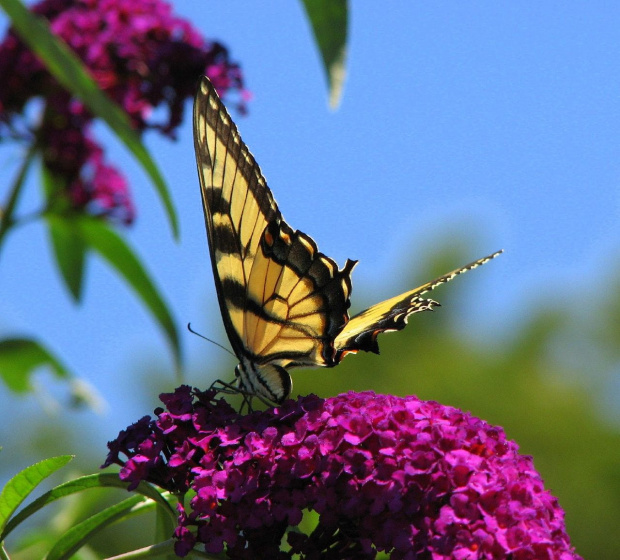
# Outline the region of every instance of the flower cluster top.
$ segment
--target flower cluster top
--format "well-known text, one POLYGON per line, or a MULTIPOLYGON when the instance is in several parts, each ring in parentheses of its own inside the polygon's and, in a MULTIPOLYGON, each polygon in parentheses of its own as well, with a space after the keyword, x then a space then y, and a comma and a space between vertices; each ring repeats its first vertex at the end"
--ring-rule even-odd
MULTIPOLYGON (((136 131, 154 128, 172 137, 182 118, 184 101, 194 94, 198 78, 206 73, 221 94, 235 90, 240 93, 239 109, 245 109, 242 76, 238 65, 231 62, 227 50, 217 42, 208 43, 187 21, 173 15, 169 4, 162 0, 44 0, 30 7, 34 13, 47 19, 52 32, 65 41, 84 63, 99 86, 126 111, 136 131), (167 117, 161 122, 150 121, 152 109, 159 106, 167 107, 167 117)), ((135 217, 125 178, 112 167, 103 163, 102 149, 93 139, 89 129, 93 118, 84 105, 58 84, 34 53, 28 49, 13 30, 9 31, 0 48, 0 139, 10 135, 18 137, 34 135, 47 170, 64 180, 66 198, 74 207, 128 225, 135 217), (18 131, 19 118, 27 116, 26 105, 33 97, 44 100, 43 117, 33 130, 18 131)))
POLYGON ((146 416, 109 443, 110 452, 105 466, 115 463, 122 465, 120 476, 134 487, 143 479, 182 495, 191 489, 189 508, 179 507, 179 523, 175 532, 177 555, 184 556, 199 542, 210 554, 225 551, 228 557, 238 559, 283 558, 374 558, 378 551, 387 551, 392 559, 578 559, 565 532, 564 515, 555 498, 545 488, 529 457, 518 455, 516 443, 507 440, 503 431, 454 408, 417 399, 353 392, 324 400, 313 395, 285 402, 281 407, 241 416, 212 391, 200 392, 183 385, 173 393, 160 396, 168 410, 158 409, 156 421, 146 416), (302 529, 311 517, 315 525, 306 535, 302 529))

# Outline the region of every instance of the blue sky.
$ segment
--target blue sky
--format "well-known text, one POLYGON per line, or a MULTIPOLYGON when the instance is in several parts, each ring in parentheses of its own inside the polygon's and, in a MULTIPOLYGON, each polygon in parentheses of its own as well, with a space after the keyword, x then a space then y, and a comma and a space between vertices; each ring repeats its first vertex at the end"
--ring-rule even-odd
MULTIPOLYGON (((186 0, 173 3, 178 13, 187 17, 206 37, 222 41, 241 64, 253 98, 246 118, 233 115, 245 140, 261 166, 288 223, 314 237, 321 250, 343 264, 347 257, 361 260, 354 274, 353 307, 358 308, 407 289, 422 256, 453 243, 467 242, 469 261, 503 247, 507 254, 458 282, 468 282, 468 301, 454 311, 473 337, 509 332, 531 303, 558 295, 579 298, 585 287, 605 289, 604 278, 617 270, 620 253, 620 63, 620 4, 608 2, 582 3, 539 2, 533 3, 445 2, 352 3, 347 80, 340 109, 330 112, 319 58, 301 7, 295 1, 202 3, 186 0)), ((76 308, 65 294, 51 259, 44 228, 32 224, 9 236, 0 271, 0 334, 37 336, 59 354, 73 371, 96 387, 109 404, 103 418, 109 429, 107 437, 152 408, 132 405, 131 395, 144 389, 131 373, 145 361, 170 371, 170 388, 175 386, 170 355, 163 336, 126 286, 95 258, 90 262, 83 305, 76 308)), ((195 329, 226 344, 214 291, 194 159, 190 120, 186 117, 176 144, 149 134, 145 141, 169 184, 180 217, 181 243, 173 242, 161 207, 145 175, 103 126, 97 134, 106 142, 108 160, 122 168, 129 178, 138 210, 138 222, 127 234, 171 306, 180 326, 190 321, 195 329)), ((215 376, 228 376, 219 365, 228 359, 221 351, 182 330, 191 383, 205 388, 215 376)), ((1 147, 4 184, 9 184, 20 155, 16 147, 1 147)), ((32 176, 22 211, 39 207, 37 176, 32 176)), ((18 415, 41 406, 39 401, 20 400, 18 415)), ((101 418, 84 420, 101 426, 101 418)), ((0 403, 9 399, 0 391, 0 403)))

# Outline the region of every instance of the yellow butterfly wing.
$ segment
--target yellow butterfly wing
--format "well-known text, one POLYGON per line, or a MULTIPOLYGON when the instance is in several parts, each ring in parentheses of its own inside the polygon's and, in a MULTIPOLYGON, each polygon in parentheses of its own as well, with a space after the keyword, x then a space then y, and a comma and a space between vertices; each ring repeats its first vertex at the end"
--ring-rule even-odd
POLYGON ((348 320, 349 297, 351 290, 350 273, 355 263, 349 260, 341 271, 334 261, 320 252, 312 238, 299 231, 295 231, 285 222, 254 158, 242 140, 234 123, 209 80, 203 77, 194 104, 194 139, 203 206, 218 299, 226 331, 234 351, 240 361, 237 371, 242 389, 276 402, 283 400, 291 390, 290 378, 284 369, 299 366, 335 366, 334 339, 348 320))
POLYGON ((337 354, 337 361, 341 360, 347 353, 354 353, 360 350, 379 353, 379 348, 376 339, 379 334, 403 329, 407 324, 409 316, 415 313, 431 309, 439 304, 433 300, 422 298, 422 295, 451 280, 457 276, 484 264, 501 254, 504 251, 499 251, 490 255, 472 262, 437 278, 417 288, 374 305, 351 318, 336 337, 334 344, 337 354))

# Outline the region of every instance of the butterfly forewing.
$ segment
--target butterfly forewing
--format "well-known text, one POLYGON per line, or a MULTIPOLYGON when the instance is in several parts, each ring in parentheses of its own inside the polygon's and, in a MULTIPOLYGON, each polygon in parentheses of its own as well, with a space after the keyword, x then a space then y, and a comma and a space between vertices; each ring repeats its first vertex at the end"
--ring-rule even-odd
POLYGON ((247 279, 250 273, 262 230, 256 232, 279 212, 268 191, 260 192, 259 185, 264 182, 257 165, 240 138, 235 125, 225 111, 209 83, 207 88, 203 82, 195 104, 194 120, 195 144, 206 225, 219 302, 228 335, 234 350, 238 355, 243 343, 247 279))

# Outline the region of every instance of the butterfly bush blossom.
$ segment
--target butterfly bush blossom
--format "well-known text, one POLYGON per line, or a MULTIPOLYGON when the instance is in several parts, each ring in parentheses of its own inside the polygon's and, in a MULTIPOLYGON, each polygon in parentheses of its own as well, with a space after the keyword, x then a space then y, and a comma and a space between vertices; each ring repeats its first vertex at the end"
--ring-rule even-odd
POLYGON ((507 440, 504 431, 457 409, 413 398, 352 392, 324 400, 312 395, 289 401, 277 408, 241 416, 212 391, 200 392, 184 385, 173 393, 160 395, 166 409, 156 409, 157 420, 146 416, 110 441, 106 465, 121 464, 120 476, 132 489, 144 480, 181 495, 192 489, 187 508, 179 504, 175 551, 182 557, 200 543, 208 553, 225 553, 232 559, 290 558, 295 554, 307 559, 375 558, 377 551, 385 551, 394 559, 548 559, 569 560, 581 558, 572 549, 564 526, 564 512, 546 489, 529 456, 518 455, 516 443, 507 440), (315 527, 308 535, 300 531, 308 522, 313 515, 315 527), (285 536, 287 552, 280 549, 285 536))
MULTIPOLYGON (((44 0, 31 6, 32 12, 47 19, 52 32, 65 41, 84 63, 99 86, 127 112, 134 128, 140 132, 150 128, 172 137, 182 118, 184 100, 193 95, 198 77, 206 73, 222 96, 231 91, 239 96, 238 110, 244 111, 246 94, 239 66, 231 61, 227 49, 217 42, 208 42, 186 21, 173 15, 169 4, 161 0, 44 0), (153 108, 166 107, 157 113, 159 120, 153 119, 153 108)), ((127 181, 119 171, 104 162, 102 149, 92 137, 93 116, 82 103, 61 87, 11 28, 0 46, 0 140, 9 137, 29 140, 34 137, 46 168, 62 180, 64 197, 73 208, 108 218, 118 223, 129 224, 134 218, 134 209, 129 195, 127 181), (43 98, 43 115, 35 130, 18 126, 28 113, 26 104, 34 98, 43 98)))

